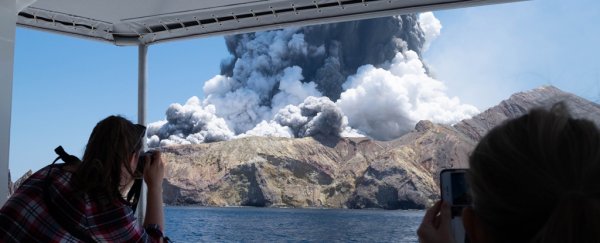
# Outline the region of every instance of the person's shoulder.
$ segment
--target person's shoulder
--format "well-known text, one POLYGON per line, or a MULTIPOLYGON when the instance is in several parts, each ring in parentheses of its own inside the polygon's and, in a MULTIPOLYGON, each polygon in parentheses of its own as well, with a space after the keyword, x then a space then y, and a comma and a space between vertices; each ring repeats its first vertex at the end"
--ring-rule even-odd
POLYGON ((14 195, 18 195, 20 193, 24 190, 29 190, 43 186, 45 182, 45 178, 47 177, 49 168, 51 166, 47 166, 35 172, 25 179, 16 189, 14 193, 14 195))
POLYGON ((60 166, 54 165, 49 165, 37 171, 27 178, 15 191, 11 197, 19 197, 23 199, 33 200, 41 198, 45 193, 49 193, 51 198, 55 198, 58 196, 63 196, 68 195, 74 191, 73 186, 71 181, 72 173, 60 169, 60 166))
POLYGON ((6 202, 2 209, 2 213, 13 212, 19 215, 12 215, 13 218, 27 218, 23 215, 33 216, 39 214, 38 210, 43 203, 43 195, 45 191, 45 187, 46 183, 45 178, 49 167, 44 167, 31 175, 20 184, 19 186, 6 202))
POLYGON ((52 164, 44 167, 33 173, 32 175, 27 178, 36 181, 41 180, 45 180, 52 177, 68 175, 70 176, 73 172, 62 169, 63 165, 61 164, 52 164))

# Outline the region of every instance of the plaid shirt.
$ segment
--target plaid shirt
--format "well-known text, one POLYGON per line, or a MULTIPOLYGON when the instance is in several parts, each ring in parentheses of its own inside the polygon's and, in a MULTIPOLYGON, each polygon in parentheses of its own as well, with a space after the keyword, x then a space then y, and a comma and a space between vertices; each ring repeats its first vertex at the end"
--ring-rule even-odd
POLYGON ((60 165, 56 166, 50 165, 35 173, 25 181, 0 210, 0 242, 78 242, 82 241, 71 234, 74 228, 68 229, 62 228, 49 212, 49 207, 44 200, 44 189, 48 188, 50 198, 58 212, 68 223, 79 231, 91 236, 96 242, 156 242, 163 236, 157 225, 152 225, 142 228, 138 223, 130 206, 123 199, 110 201, 105 197, 99 196, 92 198, 87 194, 80 196, 75 196, 74 189, 71 182, 72 173, 59 169, 60 165), (45 180, 50 167, 54 168, 50 172, 48 181, 45 180), (46 187, 45 183, 52 183, 46 187))

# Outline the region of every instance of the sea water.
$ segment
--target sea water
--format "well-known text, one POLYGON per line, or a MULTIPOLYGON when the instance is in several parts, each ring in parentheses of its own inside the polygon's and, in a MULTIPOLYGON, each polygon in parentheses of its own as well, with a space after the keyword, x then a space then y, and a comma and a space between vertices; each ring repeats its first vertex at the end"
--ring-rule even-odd
POLYGON ((176 242, 418 242, 416 232, 425 211, 381 210, 314 209, 259 208, 245 207, 211 208, 207 207, 165 207, 166 235, 176 242))

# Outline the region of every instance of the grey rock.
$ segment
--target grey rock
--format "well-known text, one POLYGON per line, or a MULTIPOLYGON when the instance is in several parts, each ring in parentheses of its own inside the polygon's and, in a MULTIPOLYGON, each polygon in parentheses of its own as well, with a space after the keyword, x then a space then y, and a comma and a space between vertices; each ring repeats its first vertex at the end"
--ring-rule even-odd
POLYGON ((434 126, 432 122, 427 120, 422 120, 418 122, 415 127, 415 130, 419 132, 424 132, 430 129, 434 126))

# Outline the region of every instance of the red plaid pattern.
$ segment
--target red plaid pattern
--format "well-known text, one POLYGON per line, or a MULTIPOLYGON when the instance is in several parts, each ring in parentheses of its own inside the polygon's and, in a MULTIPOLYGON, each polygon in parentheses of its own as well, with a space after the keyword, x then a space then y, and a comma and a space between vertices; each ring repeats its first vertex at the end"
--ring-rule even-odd
MULTIPOLYGON (((149 226, 145 229, 140 227, 131 208, 123 199, 110 201, 106 197, 100 196, 91 197, 87 194, 75 194, 71 181, 72 173, 59 169, 61 166, 54 166, 49 175, 49 180, 51 184, 48 188, 51 202, 57 207, 58 215, 63 215, 72 226, 89 235, 98 242, 158 242, 162 235, 161 231, 154 225, 149 226)), ((68 230, 61 227, 48 211, 48 207, 43 199, 43 191, 45 187, 47 172, 51 166, 47 166, 34 174, 25 181, 0 210, 0 242, 77 242, 82 241, 71 235, 68 230)))

